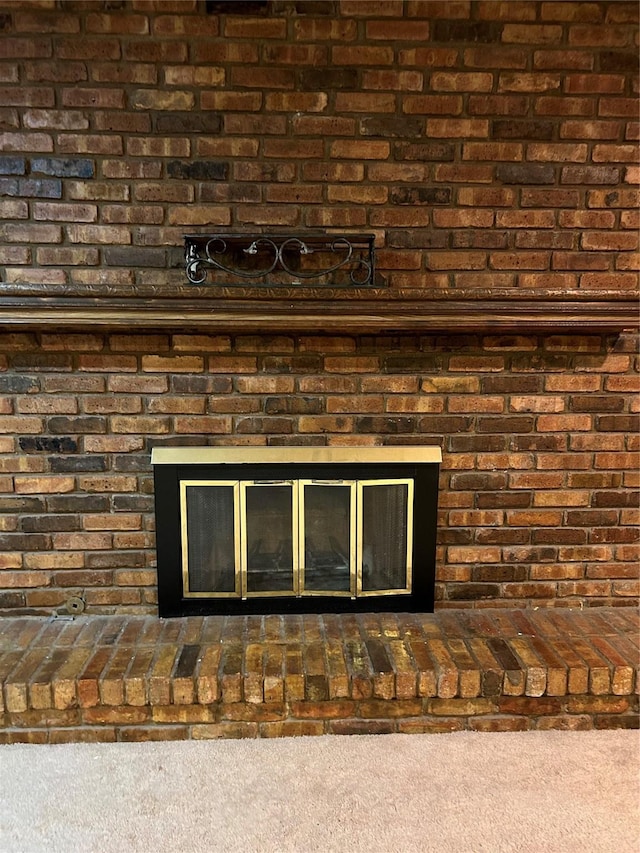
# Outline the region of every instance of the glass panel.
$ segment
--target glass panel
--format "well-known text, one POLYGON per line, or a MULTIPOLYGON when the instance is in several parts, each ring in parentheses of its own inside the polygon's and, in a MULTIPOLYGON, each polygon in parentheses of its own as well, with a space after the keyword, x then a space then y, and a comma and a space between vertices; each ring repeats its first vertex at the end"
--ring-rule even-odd
POLYGON ((188 584, 188 592, 232 593, 236 592, 235 565, 234 518, 234 485, 202 485, 186 487, 186 517, 188 584))
POLYGON ((351 535, 350 530, 351 508, 351 485, 318 485, 306 484, 304 496, 304 588, 308 591, 326 591, 349 592, 351 588, 350 567, 351 535))
POLYGON ((397 589, 405 589, 407 585, 407 553, 408 483, 367 485, 362 487, 362 588, 363 592, 397 589))
POLYGON ((292 486, 288 485, 246 486, 247 593, 284 591, 293 592, 294 586, 293 550, 292 535, 293 511, 292 486))

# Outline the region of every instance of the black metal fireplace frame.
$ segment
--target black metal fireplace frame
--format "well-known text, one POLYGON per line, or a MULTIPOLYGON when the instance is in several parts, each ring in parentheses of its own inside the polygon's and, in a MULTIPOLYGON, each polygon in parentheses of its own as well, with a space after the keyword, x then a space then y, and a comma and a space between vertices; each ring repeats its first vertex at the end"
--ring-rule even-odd
POLYGON ((251 598, 246 599, 205 597, 191 598, 184 595, 182 581, 182 558, 180 528, 180 482, 184 480, 205 482, 223 473, 225 480, 247 479, 250 466, 244 463, 224 463, 154 464, 158 590, 159 615, 164 618, 193 615, 251 615, 271 613, 390 612, 434 612, 436 526, 439 464, 412 461, 407 453, 407 460, 384 462, 361 461, 357 462, 262 462, 259 466, 260 478, 266 480, 284 480, 293 476, 297 479, 352 480, 411 478, 414 482, 412 564, 414 568, 411 593, 398 595, 390 594, 360 598, 330 596, 251 598))

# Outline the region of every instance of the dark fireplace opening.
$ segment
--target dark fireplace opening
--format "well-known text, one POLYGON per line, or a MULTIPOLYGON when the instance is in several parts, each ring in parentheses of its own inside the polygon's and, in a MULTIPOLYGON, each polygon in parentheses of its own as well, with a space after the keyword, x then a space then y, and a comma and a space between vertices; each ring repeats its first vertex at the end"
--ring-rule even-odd
POLYGON ((156 509, 159 610, 161 616, 220 613, 225 614, 388 610, 429 612, 433 610, 435 567, 435 544, 438 474, 441 457, 440 448, 163 448, 153 449, 156 509))

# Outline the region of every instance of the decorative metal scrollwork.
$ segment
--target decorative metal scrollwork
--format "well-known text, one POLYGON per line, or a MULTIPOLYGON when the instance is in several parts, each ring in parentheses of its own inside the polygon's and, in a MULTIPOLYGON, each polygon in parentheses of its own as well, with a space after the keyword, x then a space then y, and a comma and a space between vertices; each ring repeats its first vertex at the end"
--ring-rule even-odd
POLYGON ((337 287, 371 287, 375 282, 374 234, 352 235, 315 234, 305 235, 213 234, 213 235, 185 235, 185 262, 187 278, 191 284, 200 285, 206 283, 212 272, 213 282, 227 286, 244 284, 249 281, 254 284, 277 285, 306 284, 337 287))

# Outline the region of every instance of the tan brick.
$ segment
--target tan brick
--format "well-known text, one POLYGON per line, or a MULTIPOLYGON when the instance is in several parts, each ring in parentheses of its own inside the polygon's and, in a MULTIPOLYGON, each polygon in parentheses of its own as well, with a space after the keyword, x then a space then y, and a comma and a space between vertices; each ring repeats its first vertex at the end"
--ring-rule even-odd
POLYGON ((214 711, 209 707, 198 705, 178 706, 180 705, 160 706, 155 705, 152 709, 151 716, 154 723, 170 723, 201 724, 210 722, 214 722, 214 711))
POLYGON ((75 481, 74 477, 56 476, 47 477, 43 476, 17 476, 14 481, 16 494, 36 494, 47 493, 52 494, 67 493, 73 491, 75 487, 75 481))
POLYGON ((191 737, 196 740, 205 739, 230 738, 245 738, 258 736, 258 723, 254 722, 222 722, 224 723, 213 724, 193 725, 191 728, 191 737))
POLYGON ((324 433, 351 432, 353 428, 353 418, 340 416, 334 417, 328 415, 324 416, 306 416, 299 417, 298 428, 301 433, 324 433))
POLYGON ((430 713, 440 716, 471 716, 491 714, 497 710, 495 704, 489 699, 482 699, 478 698, 472 699, 447 699, 435 698, 428 701, 428 708, 430 713))
POLYGON ((210 416, 176 416, 174 419, 174 428, 177 433, 184 433, 223 434, 231 432, 231 418, 222 416, 218 417, 210 416))
POLYGON ((483 92, 491 92, 493 85, 493 74, 486 72, 456 72, 450 71, 444 72, 440 71, 431 73, 431 89, 435 91, 483 92))
POLYGON ((219 646, 208 646, 202 654, 199 665, 196 677, 197 699, 200 704, 206 704, 214 702, 219 698, 218 681, 217 675, 221 651, 219 646))
POLYGON ((284 737, 307 736, 315 736, 324 734, 324 725, 322 722, 286 720, 284 721, 268 722, 260 723, 260 733, 262 737, 284 737))
POLYGON ((99 724, 130 725, 143 723, 149 721, 151 715, 149 708, 138 708, 124 705, 119 707, 95 707, 85 708, 82 712, 82 716, 83 722, 90 725, 99 724))

